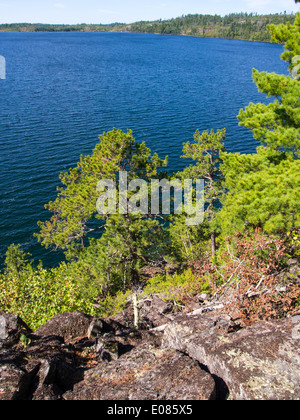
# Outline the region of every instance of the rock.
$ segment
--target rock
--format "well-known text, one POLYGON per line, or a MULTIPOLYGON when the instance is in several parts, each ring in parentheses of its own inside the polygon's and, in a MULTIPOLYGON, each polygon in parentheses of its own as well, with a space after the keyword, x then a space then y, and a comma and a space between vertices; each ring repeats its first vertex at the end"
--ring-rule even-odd
POLYGON ((297 265, 298 263, 298 259, 296 258, 292 258, 287 261, 287 265, 290 266, 297 265))
POLYGON ((10 346, 15 344, 19 342, 21 334, 28 335, 32 332, 25 322, 22 321, 21 318, 15 315, 9 314, 0 311, 0 348, 4 346, 10 346))
POLYGON ((155 331, 133 330, 111 319, 101 320, 77 313, 57 316, 33 334, 19 318, 4 314, 5 326, 0 353, 0 400, 144 400, 169 400, 222 399, 229 398, 239 400, 285 400, 300 399, 300 314, 286 319, 259 322, 249 327, 243 326, 238 312, 229 316, 218 309, 213 311, 179 316, 172 322, 166 324, 164 333, 155 331), (28 340, 16 340, 19 332, 25 333, 28 340), (47 335, 54 332, 58 335, 47 335))
MULTIPOLYGON (((134 347, 150 342, 159 346, 161 342, 160 336, 147 331, 138 331, 130 329, 113 320, 101 320, 77 313, 72 314, 68 313, 55 317, 34 333, 28 333, 29 340, 25 342, 18 340, 10 341, 0 349, 0 400, 60 400, 65 392, 73 388, 76 383, 81 382, 85 371, 89 371, 93 366, 102 366, 119 359, 123 355, 130 352, 134 347), (86 336, 89 330, 90 339, 86 336), (49 335, 54 333, 58 335, 49 335)), ((21 331, 28 332, 20 319, 16 318, 4 317, 10 320, 10 328, 22 327, 21 331)))
POLYGON ((207 293, 202 293, 198 295, 197 296, 198 302, 202 304, 202 303, 206 303, 206 304, 208 303, 210 298, 211 298, 211 295, 207 293))
POLYGON ((96 351, 101 359, 110 362, 113 360, 116 360, 121 356, 122 352, 122 344, 115 340, 111 339, 106 339, 105 338, 97 340, 96 351))
POLYGON ((111 333, 115 335, 123 335, 133 330, 129 328, 112 319, 107 318, 106 320, 101 319, 97 318, 93 318, 92 321, 89 326, 87 331, 87 335, 89 339, 95 339, 100 335, 106 334, 107 333, 111 333))
POLYGON ((276 276, 277 280, 277 285, 281 285, 286 287, 287 289, 289 285, 300 285, 300 263, 299 259, 295 258, 292 258, 287 261, 287 267, 276 276))
POLYGON ((182 316, 178 318, 165 329, 162 346, 183 352, 204 365, 215 378, 220 383, 227 386, 230 393, 230 398, 237 400, 287 400, 300 399, 300 316, 287 319, 265 322, 260 322, 229 335, 225 329, 221 330, 217 328, 216 314, 204 314, 196 316, 182 316))
POLYGON ((36 331, 35 334, 41 337, 52 336, 59 336, 63 338, 65 342, 69 342, 72 340, 77 339, 81 337, 85 337, 93 318, 91 316, 78 312, 72 313, 66 313, 57 315, 36 331))
MULTIPOLYGON (((140 328, 144 329, 155 328, 165 324, 174 318, 174 314, 171 314, 173 307, 173 305, 164 301, 157 295, 153 295, 145 299, 140 299, 139 304, 140 328)), ((126 309, 116 315, 111 318, 120 323, 129 327, 133 328, 134 324, 133 306, 132 302, 128 303, 126 309)))
POLYGON ((171 317, 167 315, 172 311, 172 305, 166 302, 156 295, 153 295, 148 298, 142 302, 140 310, 140 317, 143 324, 150 328, 154 328, 162 325, 171 320, 171 317))
POLYGON ((55 390, 56 386, 42 384, 35 392, 32 398, 32 400, 37 401, 53 401, 60 400, 61 398, 57 396, 62 392, 58 389, 55 390))
POLYGON ((33 370, 26 371, 12 363, 6 363, 0 365, 0 401, 9 400, 21 400, 26 398, 29 389, 36 372, 36 368, 33 370))
POLYGON ((89 340, 90 339, 94 339, 103 332, 105 328, 104 323, 101 319, 95 319, 97 318, 93 319, 88 328, 87 335, 89 340))
POLYGON ((97 367, 86 372, 83 381, 75 385, 74 389, 64 394, 63 398, 67 400, 202 400, 208 400, 215 399, 215 382, 209 374, 200 368, 199 364, 181 353, 171 350, 163 350, 145 343, 116 361, 97 367))
POLYGON ((72 348, 65 347, 64 340, 60 337, 51 336, 45 337, 41 337, 31 334, 31 342, 26 348, 20 343, 4 348, 0 352, 0 400, 11 400, 60 399, 62 394, 82 378, 79 374, 80 370, 75 366, 74 359, 75 354, 71 352, 72 348))

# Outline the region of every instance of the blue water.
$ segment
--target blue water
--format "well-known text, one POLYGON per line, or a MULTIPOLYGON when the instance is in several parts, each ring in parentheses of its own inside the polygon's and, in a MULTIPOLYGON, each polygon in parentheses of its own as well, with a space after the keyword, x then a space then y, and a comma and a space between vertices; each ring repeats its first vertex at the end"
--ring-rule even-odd
POLYGON ((185 162, 180 159, 183 143, 191 139, 196 129, 227 128, 227 150, 238 152, 254 152, 257 145, 249 131, 239 126, 236 117, 239 111, 250 102, 266 101, 265 96, 257 92, 256 86, 252 81, 252 68, 287 74, 287 65, 280 60, 281 46, 266 43, 141 34, 93 33, 0 33, 0 54, 7 59, 7 79, 0 82, 0 265, 10 243, 19 243, 25 251, 32 253, 35 258, 42 258, 47 265, 55 264, 58 257, 55 253, 43 249, 33 237, 33 233, 38 231, 37 220, 45 220, 50 214, 44 210, 44 204, 55 198, 59 173, 77 164, 80 154, 89 154, 98 140, 98 135, 115 127, 125 130, 129 127, 138 141, 146 141, 153 151, 157 151, 162 156, 169 154, 170 168, 176 170, 183 168, 185 162))

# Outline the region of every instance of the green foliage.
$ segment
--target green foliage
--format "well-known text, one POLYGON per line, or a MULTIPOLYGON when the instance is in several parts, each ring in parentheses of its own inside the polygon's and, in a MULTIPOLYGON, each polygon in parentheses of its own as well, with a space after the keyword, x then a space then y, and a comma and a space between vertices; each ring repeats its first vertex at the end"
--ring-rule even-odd
POLYGON ((255 104, 251 103, 246 109, 241 111, 238 117, 240 120, 240 124, 250 129, 253 133, 255 138, 264 144, 275 149, 282 148, 289 150, 299 155, 300 149, 300 82, 289 77, 272 73, 260 72, 253 70, 253 78, 257 85, 259 90, 268 96, 275 96, 277 99, 272 103, 268 105, 259 103, 255 104))
MULTIPOLYGON (((272 96, 276 98, 274 102, 268 105, 251 103, 245 110, 241 110, 239 116, 240 124, 252 130, 254 137, 269 147, 276 149, 283 148, 299 156, 300 150, 300 81, 284 75, 278 75, 274 73, 259 72, 254 69, 253 74, 254 81, 257 85, 259 91, 265 93, 268 97, 272 96)), ((279 42, 285 42, 285 51, 282 56, 283 59, 291 63, 291 72, 295 66, 293 63, 293 58, 300 54, 300 14, 298 12, 294 25, 289 24, 276 26, 270 26, 273 40, 279 42)))
POLYGON ((176 262, 181 262, 183 263, 195 259, 200 258, 204 253, 209 252, 210 228, 206 218, 202 224, 194 226, 187 226, 185 216, 178 215, 171 218, 171 222, 169 226, 168 233, 169 243, 167 247, 168 258, 169 257, 176 262))
POLYGON ((20 343, 24 346, 25 350, 31 342, 31 339, 26 336, 25 334, 21 334, 20 337, 20 343))
POLYGON ((281 57, 284 61, 288 61, 290 64, 290 70, 292 71, 296 64, 293 62, 293 58, 298 55, 300 55, 300 13, 297 13, 296 18, 293 25, 291 21, 285 24, 282 23, 278 25, 270 25, 268 28, 271 34, 273 42, 281 43, 285 43, 285 50, 281 57))
POLYGON ((183 154, 182 158, 187 159, 192 159, 195 163, 186 168, 181 173, 177 174, 184 179, 205 179, 205 200, 208 205, 207 212, 211 215, 214 209, 214 205, 220 197, 222 190, 221 178, 222 174, 219 167, 221 162, 220 153, 225 152, 224 142, 226 135, 226 129, 222 130, 217 130, 216 134, 213 130, 209 131, 204 131, 202 134, 197 130, 194 136, 194 142, 192 143, 188 142, 183 145, 183 154))
POLYGON ((18 247, 13 246, 8 252, 7 263, 4 274, 0 274, 0 310, 18 315, 34 330, 45 323, 51 318, 59 313, 78 311, 93 313, 94 310, 91 299, 87 300, 82 297, 80 287, 75 279, 68 275, 65 264, 63 264, 58 268, 51 270, 47 270, 42 267, 34 268, 31 263, 22 258, 22 269, 15 271, 15 262, 20 260, 20 255, 24 256, 18 247))
POLYGON ((20 278, 23 276, 29 275, 33 271, 32 264, 27 261, 32 256, 28 253, 25 253, 21 250, 19 245, 11 244, 6 253, 5 262, 5 273, 10 276, 20 278))
POLYGON ((250 229, 259 228, 268 233, 283 233, 288 229, 292 229, 300 226, 300 203, 299 199, 300 185, 300 161, 289 158, 283 153, 276 153, 259 147, 257 155, 223 154, 224 164, 222 168, 225 178, 225 186, 229 189, 223 201, 223 206, 218 216, 223 236, 230 235, 250 229))
POLYGON ((161 298, 167 301, 175 301, 179 304, 185 303, 182 300, 183 296, 189 294, 194 295, 198 293, 207 293, 211 292, 211 287, 210 282, 208 278, 199 278, 193 273, 191 269, 186 269, 182 274, 176 274, 172 276, 168 275, 164 276, 157 276, 149 280, 144 290, 144 295, 159 294, 161 298))
POLYGON ((132 300, 132 297, 133 293, 130 289, 125 292, 119 291, 114 295, 108 294, 105 299, 101 302, 101 307, 100 312, 101 310, 101 316, 106 317, 111 317, 119 313, 125 309, 126 308, 126 304, 132 300))
POLYGON ((289 257, 298 256, 296 257, 300 256, 300 230, 295 230, 287 232, 287 235, 289 243, 289 247, 291 250, 291 254, 289 254, 289 257))
MULTIPOLYGON (((185 35, 201 37, 210 37, 234 39, 242 39, 254 41, 270 41, 271 37, 266 26, 271 23, 276 24, 290 22, 294 21, 294 15, 281 14, 271 15, 259 15, 251 13, 235 13, 223 17, 215 15, 192 14, 164 21, 144 22, 137 22, 126 26, 126 30, 133 32, 144 32, 148 33, 185 35)), ((122 27, 118 27, 118 30, 122 30, 122 27)))
POLYGON ((158 221, 150 219, 143 219, 130 215, 123 216, 117 215, 112 215, 109 219, 106 225, 106 229, 100 239, 92 239, 89 245, 79 257, 77 261, 74 261, 68 265, 68 272, 83 286, 83 294, 89 296, 98 292, 98 297, 102 299, 109 293, 114 294, 120 290, 125 291, 127 288, 136 287, 139 281, 140 271, 147 262, 158 259, 160 255, 164 253, 164 246, 162 230, 158 221))
POLYGON ((126 134, 120 130, 114 129, 99 137, 100 141, 96 146, 91 156, 81 156, 80 161, 76 167, 60 175, 62 186, 58 188, 57 199, 44 207, 54 214, 49 221, 39 223, 41 230, 37 236, 40 242, 47 248, 53 246, 65 250, 69 259, 79 256, 88 243, 87 238, 97 231, 103 231, 105 227, 105 221, 108 216, 101 216, 96 211, 96 204, 100 194, 97 190, 97 184, 102 179, 116 180, 116 172, 121 171, 128 171, 128 180, 139 178, 148 179, 157 175, 158 169, 167 165, 167 158, 161 160, 156 153, 152 156, 150 151, 144 143, 136 143, 129 129, 126 134))
MULTIPOLYGON (((221 168, 225 176, 225 186, 227 194, 222 201, 223 206, 218 219, 223 236, 250 229, 259 228, 268 233, 284 234, 287 230, 298 228, 300 224, 300 175, 300 162, 298 158, 300 154, 300 81, 289 76, 278 75, 274 73, 259 72, 254 69, 253 77, 260 91, 277 99, 268 105, 260 104, 251 104, 239 113, 240 124, 251 129, 256 139, 260 140, 265 147, 257 148, 257 155, 221 154, 224 163, 221 168)), ((274 41, 286 41, 285 46, 286 50, 283 56, 285 60, 292 62, 292 56, 298 52, 300 47, 300 14, 298 14, 294 26, 290 24, 270 27, 274 41)))
MULTIPOLYGON (((131 131, 124 132, 120 130, 114 129, 102 135, 91 156, 82 156, 77 166, 66 173, 59 175, 63 186, 58 189, 58 195, 55 201, 48 204, 46 208, 54 213, 50 220, 39 224, 41 228, 38 238, 45 247, 54 246, 64 249, 70 262, 67 267, 68 271, 81 287, 83 296, 87 296, 88 299, 98 293, 98 298, 103 298, 109 293, 115 293, 119 290, 137 286, 140 278, 140 271, 147 262, 156 259, 163 251, 165 245, 160 224, 154 215, 138 213, 120 214, 119 207, 116 214, 101 215, 96 212, 96 204, 98 200, 106 191, 101 192, 97 187, 99 180, 111 180, 116 181, 120 171, 127 171, 128 182, 137 179, 148 181, 153 178, 159 178, 165 174, 158 171, 167 165, 167 158, 162 160, 143 143, 136 143, 131 131), (99 231, 98 238, 94 234, 99 231)), ((134 193, 130 191, 125 199, 128 204, 134 193)), ((118 193, 118 182, 116 188, 118 193)))
POLYGON ((181 173, 177 174, 183 179, 191 179, 195 180, 200 179, 204 179, 205 183, 204 190, 205 205, 206 203, 205 213, 207 220, 210 225, 211 236, 212 254, 215 255, 215 232, 214 219, 218 204, 223 192, 222 173, 220 169, 221 157, 221 153, 225 151, 224 142, 226 135, 226 129, 214 131, 215 130, 205 131, 202 134, 197 130, 194 136, 194 143, 187 142, 183 147, 183 154, 182 158, 192 159, 195 163, 186 168, 181 173))

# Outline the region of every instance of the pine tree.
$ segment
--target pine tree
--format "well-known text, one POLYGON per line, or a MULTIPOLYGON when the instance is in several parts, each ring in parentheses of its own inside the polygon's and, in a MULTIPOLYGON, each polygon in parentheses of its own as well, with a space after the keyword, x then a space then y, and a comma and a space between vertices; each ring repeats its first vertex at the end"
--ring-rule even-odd
MULTIPOLYGON (((240 124, 250 129, 253 133, 255 138, 263 144, 276 150, 283 148, 292 152, 299 157, 300 150, 300 81, 298 77, 294 78, 290 76, 279 75, 275 73, 258 72, 254 68, 253 75, 254 81, 257 85, 259 91, 265 93, 268 97, 272 96, 277 99, 268 105, 260 103, 256 104, 251 103, 246 109, 241 111, 238 117, 240 120, 240 124)), ((277 42, 285 42, 285 52, 282 54, 282 58, 290 63, 290 70, 294 76, 296 71, 300 62, 300 14, 298 12, 294 25, 289 24, 276 26, 272 25, 269 27, 272 34, 272 39, 277 42)))
POLYGON ((282 152, 278 152, 260 147, 255 155, 231 154, 222 154, 223 161, 222 170, 224 174, 227 193, 223 201, 223 206, 217 218, 222 228, 222 235, 225 236, 258 228, 267 233, 283 234, 287 231, 300 226, 300 160, 296 160, 282 152))
MULTIPOLYGON (((96 211, 98 200, 106 194, 106 190, 99 192, 99 181, 104 180, 115 182, 116 194, 119 193, 117 178, 120 172, 126 172, 128 182, 137 179, 148 181, 154 177, 163 176, 163 172, 158 176, 158 169, 167 166, 167 158, 161 160, 156 153, 152 155, 150 149, 143 143, 136 143, 130 130, 126 134, 120 130, 115 129, 100 136, 100 142, 96 147, 91 156, 81 157, 80 161, 76 167, 60 176, 63 186, 58 189, 58 195, 56 200, 45 207, 54 213, 49 222, 39 223, 41 230, 37 236, 43 245, 47 247, 53 246, 64 250, 68 259, 72 261, 68 269, 73 272, 83 281, 94 282, 99 285, 99 293, 104 295, 110 290, 116 290, 128 287, 138 287, 140 280, 140 271, 143 265, 155 258, 163 246, 160 223, 150 212, 138 212, 120 211, 120 207, 116 208, 115 214, 100 214, 96 211), (95 237, 97 230, 101 233, 95 237)), ((134 198, 134 191, 129 191, 125 198, 126 208, 134 198)))
POLYGON ((287 230, 296 228, 300 226, 300 162, 299 158, 300 150, 300 79, 293 77, 295 72, 294 55, 300 52, 300 12, 294 25, 269 26, 274 42, 285 42, 286 50, 281 57, 290 63, 291 76, 287 76, 253 70, 253 77, 260 91, 269 96, 275 96, 276 100, 268 105, 260 104, 251 104, 239 113, 240 124, 251 129, 256 139, 260 140, 262 146, 257 149, 257 154, 250 155, 230 154, 222 153, 221 157, 223 161, 221 168, 225 178, 224 186, 228 192, 222 201, 223 206, 218 218, 223 235, 258 228, 268 233, 284 234, 287 230))
POLYGON ((151 150, 143 143, 137 143, 133 137, 130 130, 126 133, 120 130, 114 129, 99 137, 100 141, 90 156, 81 156, 80 161, 76 167, 60 175, 62 186, 58 188, 58 194, 56 200, 47 204, 45 208, 54 214, 49 221, 39 223, 41 230, 37 236, 40 242, 47 248, 52 247, 66 251, 66 256, 72 258, 78 256, 83 249, 89 244, 88 240, 90 236, 96 232, 105 230, 105 223, 109 216, 97 213, 96 207, 100 194, 97 188, 99 181, 105 178, 115 182, 119 171, 127 171, 128 181, 139 178, 147 180, 158 175, 158 169, 167 165, 167 158, 161 160, 156 153, 151 156, 151 150))
POLYGON ((206 207, 205 213, 210 224, 211 236, 211 245, 212 255, 214 255, 216 251, 216 235, 213 223, 217 203, 220 198, 222 190, 222 185, 221 181, 222 175, 220 168, 221 159, 220 158, 220 152, 225 151, 224 142, 226 134, 226 129, 216 131, 215 133, 214 130, 208 131, 204 131, 201 135, 198 129, 194 136, 194 143, 187 142, 183 148, 183 154, 182 158, 193 159, 196 163, 188 167, 182 172, 181 177, 195 180, 198 179, 205 179, 205 192, 204 190, 206 207))

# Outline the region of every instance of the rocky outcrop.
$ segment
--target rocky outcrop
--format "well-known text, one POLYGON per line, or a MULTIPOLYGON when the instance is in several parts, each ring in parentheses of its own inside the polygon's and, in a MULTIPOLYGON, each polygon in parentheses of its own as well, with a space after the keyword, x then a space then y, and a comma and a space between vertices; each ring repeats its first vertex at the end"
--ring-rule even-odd
POLYGON ((166 348, 172 348, 184 353, 198 361, 208 369, 210 373, 223 382, 230 392, 230 398, 237 400, 287 400, 300 399, 300 315, 292 317, 288 319, 265 322, 260 322, 234 333, 228 334, 232 322, 225 316, 213 314, 207 314, 200 316, 182 316, 178 318, 165 329, 162 346, 166 348))
POLYGON ((212 377, 200 367, 198 363, 177 351, 165 349, 161 349, 161 334, 147 331, 137 331, 122 325, 114 320, 104 320, 96 319, 80 313, 70 313, 56 316, 34 333, 20 320, 16 318, 14 327, 20 324, 25 338, 21 342, 18 328, 14 328, 9 341, 3 337, 0 341, 2 345, 0 353, 0 400, 82 400, 155 399, 214 399, 216 394, 215 383, 212 377), (193 384, 189 383, 192 378, 193 384))
POLYGON ((87 371, 82 381, 75 385, 74 389, 64 394, 63 398, 67 400, 187 400, 210 400, 215 399, 216 395, 215 383, 212 377, 200 367, 198 363, 186 356, 174 350, 164 350, 148 343, 137 347, 123 357, 108 364, 101 365, 87 371))
MULTIPOLYGON (((113 319, 97 319, 81 313, 70 313, 57 316, 33 333, 19 317, 0 313, 0 400, 206 400, 231 398, 239 400, 280 399, 288 400, 300 398, 300 315, 280 320, 257 323, 248 328, 216 310, 206 313, 178 316, 164 327, 154 330, 137 331, 113 319)), ((157 302, 163 312, 167 309, 157 302)))

